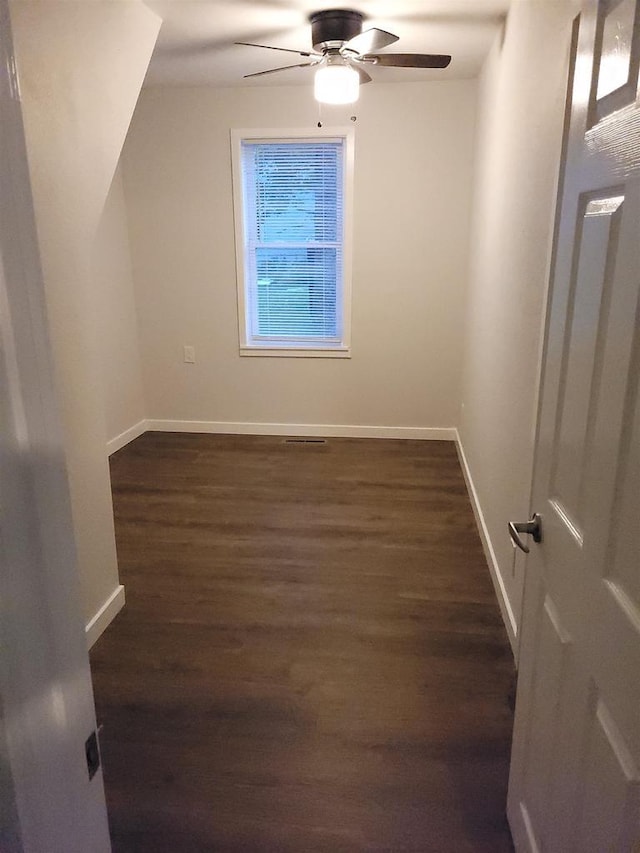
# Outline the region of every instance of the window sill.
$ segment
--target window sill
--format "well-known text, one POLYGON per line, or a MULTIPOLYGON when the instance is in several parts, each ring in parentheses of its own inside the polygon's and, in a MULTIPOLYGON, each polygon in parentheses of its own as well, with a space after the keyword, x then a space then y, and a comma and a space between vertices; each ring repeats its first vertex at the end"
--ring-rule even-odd
POLYGON ((274 347, 252 346, 240 347, 240 356, 261 357, 287 357, 310 358, 351 358, 350 348, 344 347, 326 348, 296 347, 274 347))

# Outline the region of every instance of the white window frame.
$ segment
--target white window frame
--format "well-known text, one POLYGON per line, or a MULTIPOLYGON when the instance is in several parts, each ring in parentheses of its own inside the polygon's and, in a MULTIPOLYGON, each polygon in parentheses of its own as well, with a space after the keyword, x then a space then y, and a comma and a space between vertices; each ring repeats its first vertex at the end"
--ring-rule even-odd
POLYGON ((353 241, 353 185, 355 133, 353 127, 321 127, 323 128, 231 129, 233 191, 236 255, 237 289, 240 356, 351 358, 351 292, 353 241), (243 178, 241 148, 242 142, 281 141, 314 140, 323 138, 344 139, 343 201, 342 278, 341 303, 336 306, 341 316, 342 336, 338 342, 314 342, 306 344, 299 341, 257 342, 251 340, 245 272, 246 266, 245 248, 246 244, 245 215, 243 200, 243 178))

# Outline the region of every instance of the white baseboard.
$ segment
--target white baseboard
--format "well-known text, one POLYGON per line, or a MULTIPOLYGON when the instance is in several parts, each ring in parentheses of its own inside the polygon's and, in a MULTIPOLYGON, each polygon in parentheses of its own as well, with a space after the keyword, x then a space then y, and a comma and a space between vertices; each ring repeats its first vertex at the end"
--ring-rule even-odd
POLYGON ((456 441, 456 429, 452 427, 435 428, 425 427, 309 424, 194 421, 178 420, 164 420, 152 419, 146 421, 146 429, 152 431, 168 431, 196 433, 232 434, 317 437, 339 437, 438 440, 456 441))
POLYGON ((108 455, 111 455, 144 433, 148 429, 146 420, 144 418, 139 422, 107 442, 107 449, 108 455))
POLYGON ((510 603, 508 598, 493 546, 468 463, 459 435, 456 428, 456 446, 461 466, 469 494, 484 552, 489 568, 491 577, 514 657, 517 664, 518 639, 517 634, 517 623, 510 603))
POLYGON ((519 801, 515 801, 510 789, 507 805, 507 815, 514 845, 517 850, 523 853, 540 853, 540 848, 537 843, 529 813, 524 802, 519 801))
POLYGON ((125 603, 125 591, 123 585, 119 585, 107 599, 94 616, 87 624, 85 629, 88 649, 90 649, 111 622, 123 607, 125 603))

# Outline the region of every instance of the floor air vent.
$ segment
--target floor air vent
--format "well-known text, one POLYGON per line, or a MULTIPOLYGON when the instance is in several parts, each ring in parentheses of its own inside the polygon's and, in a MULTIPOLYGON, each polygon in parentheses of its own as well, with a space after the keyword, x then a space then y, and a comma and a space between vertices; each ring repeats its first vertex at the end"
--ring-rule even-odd
POLYGON ((286 438, 283 443, 288 444, 325 444, 327 443, 326 439, 322 438, 286 438))

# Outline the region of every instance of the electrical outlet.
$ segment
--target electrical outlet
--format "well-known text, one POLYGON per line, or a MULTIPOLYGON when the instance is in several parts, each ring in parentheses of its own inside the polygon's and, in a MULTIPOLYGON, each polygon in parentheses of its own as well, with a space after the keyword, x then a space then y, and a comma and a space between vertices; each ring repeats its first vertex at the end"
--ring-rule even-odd
POLYGON ((184 362, 192 364, 195 363, 195 347, 186 345, 183 348, 184 358, 184 362))

